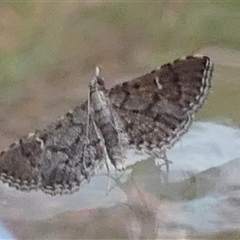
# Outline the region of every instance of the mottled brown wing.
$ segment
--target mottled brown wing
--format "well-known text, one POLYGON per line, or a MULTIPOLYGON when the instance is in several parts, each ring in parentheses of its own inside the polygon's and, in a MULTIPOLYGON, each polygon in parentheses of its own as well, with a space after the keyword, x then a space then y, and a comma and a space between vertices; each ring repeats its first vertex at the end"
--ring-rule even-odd
POLYGON ((202 106, 211 86, 211 76, 213 69, 213 65, 208 57, 204 56, 190 56, 183 59, 176 60, 171 64, 166 64, 148 74, 127 82, 114 86, 109 92, 110 101, 113 107, 124 123, 130 146, 135 147, 139 150, 142 150, 159 152, 173 145, 180 136, 187 131, 192 121, 194 113, 202 106))
POLYGON ((14 143, 15 144, 10 145, 9 149, 1 152, 0 157, 0 180, 5 183, 7 183, 11 186, 15 187, 16 189, 29 191, 38 188, 40 184, 39 169, 38 165, 42 160, 42 151, 38 142, 29 138, 24 138, 19 141, 14 143))
POLYGON ((76 108, 73 111, 68 113, 58 121, 45 129, 32 133, 11 145, 9 149, 1 153, 0 162, 0 180, 20 190, 29 191, 33 189, 40 189, 46 193, 53 195, 60 194, 69 194, 75 192, 83 183, 88 181, 90 176, 94 174, 96 169, 104 164, 105 150, 102 142, 96 132, 92 121, 90 119, 88 140, 86 143, 87 105, 86 103, 76 108), (86 148, 84 152, 85 145, 86 148))

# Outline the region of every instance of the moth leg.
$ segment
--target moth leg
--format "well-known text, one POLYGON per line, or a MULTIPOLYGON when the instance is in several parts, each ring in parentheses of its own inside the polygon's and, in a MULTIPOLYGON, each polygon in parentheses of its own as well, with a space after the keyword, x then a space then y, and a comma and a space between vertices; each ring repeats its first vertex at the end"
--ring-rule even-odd
POLYGON ((90 143, 89 138, 89 134, 90 118, 91 109, 90 102, 90 89, 88 92, 88 100, 87 104, 88 104, 87 112, 87 116, 86 131, 85 142, 83 152, 83 168, 85 173, 85 177, 88 179, 89 179, 89 176, 87 172, 86 159, 87 147, 89 144, 90 143))
POLYGON ((169 163, 172 164, 170 163, 174 163, 168 159, 167 156, 166 151, 164 151, 162 159, 164 162, 163 166, 165 163, 166 166, 166 170, 168 176, 169 174, 169 163))
POLYGON ((163 155, 157 158, 160 159, 164 161, 164 163, 159 163, 158 160, 156 164, 160 171, 163 171, 161 170, 162 166, 164 166, 165 164, 166 168, 166 181, 168 182, 169 171, 170 167, 169 169, 169 164, 174 163, 168 159, 166 153, 166 151, 165 151, 161 154, 163 155))
POLYGON ((87 146, 89 145, 89 139, 85 139, 84 147, 83 152, 83 162, 82 162, 84 173, 82 174, 84 174, 86 179, 89 180, 89 175, 87 170, 86 161, 87 146))
MULTIPOLYGON (((110 173, 109 166, 107 160, 107 153, 105 147, 103 147, 104 151, 105 151, 104 156, 105 165, 107 170, 108 178, 108 185, 107 189, 111 188, 110 187, 110 173)), ((93 123, 94 129, 99 141, 103 143, 104 143, 104 141, 98 128, 97 127, 96 123, 95 122, 94 120, 93 123)))

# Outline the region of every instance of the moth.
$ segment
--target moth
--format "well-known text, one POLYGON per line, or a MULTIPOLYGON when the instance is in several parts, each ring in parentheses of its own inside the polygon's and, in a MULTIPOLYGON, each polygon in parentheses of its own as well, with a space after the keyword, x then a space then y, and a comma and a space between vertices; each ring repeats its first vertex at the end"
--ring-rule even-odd
POLYGON ((14 143, 7 149, 0 153, 0 180, 8 185, 23 191, 35 190, 39 189, 48 194, 54 195, 59 194, 69 194, 75 192, 84 182, 88 182, 97 169, 103 166, 108 158, 117 170, 124 170, 126 161, 126 152, 131 149, 138 153, 143 153, 156 158, 161 157, 183 134, 187 132, 192 122, 194 115, 202 106, 210 90, 213 65, 209 57, 205 56, 194 55, 176 60, 135 79, 118 84, 107 90, 97 67, 94 77, 89 83, 88 98, 84 103, 69 111, 62 117, 45 128, 38 130, 23 137, 14 143))

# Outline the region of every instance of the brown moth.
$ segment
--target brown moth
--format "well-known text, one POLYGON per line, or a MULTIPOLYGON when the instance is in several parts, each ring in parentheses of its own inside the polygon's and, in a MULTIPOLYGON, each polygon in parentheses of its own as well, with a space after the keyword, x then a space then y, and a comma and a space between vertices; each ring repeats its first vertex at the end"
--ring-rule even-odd
POLYGON ((96 169, 105 164, 107 157, 118 171, 125 168, 127 150, 132 149, 137 153, 145 153, 154 157, 160 157, 189 129, 194 115, 203 104, 209 92, 211 85, 211 77, 213 69, 213 65, 208 56, 189 56, 164 65, 141 77, 116 85, 109 90, 105 88, 104 81, 100 76, 98 68, 89 85, 88 100, 81 105, 66 113, 62 118, 43 129, 29 134, 13 144, 6 150, 0 153, 0 180, 20 190, 28 191, 34 189, 40 189, 46 193, 54 195, 59 194, 69 194, 75 191, 94 174, 96 169))

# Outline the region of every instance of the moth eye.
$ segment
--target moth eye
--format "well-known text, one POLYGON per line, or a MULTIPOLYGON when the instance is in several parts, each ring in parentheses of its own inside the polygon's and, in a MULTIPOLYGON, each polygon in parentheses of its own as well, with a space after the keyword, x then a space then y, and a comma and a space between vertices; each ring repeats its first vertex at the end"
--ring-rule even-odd
POLYGON ((101 86, 104 86, 104 80, 100 78, 97 78, 97 84, 101 86))

